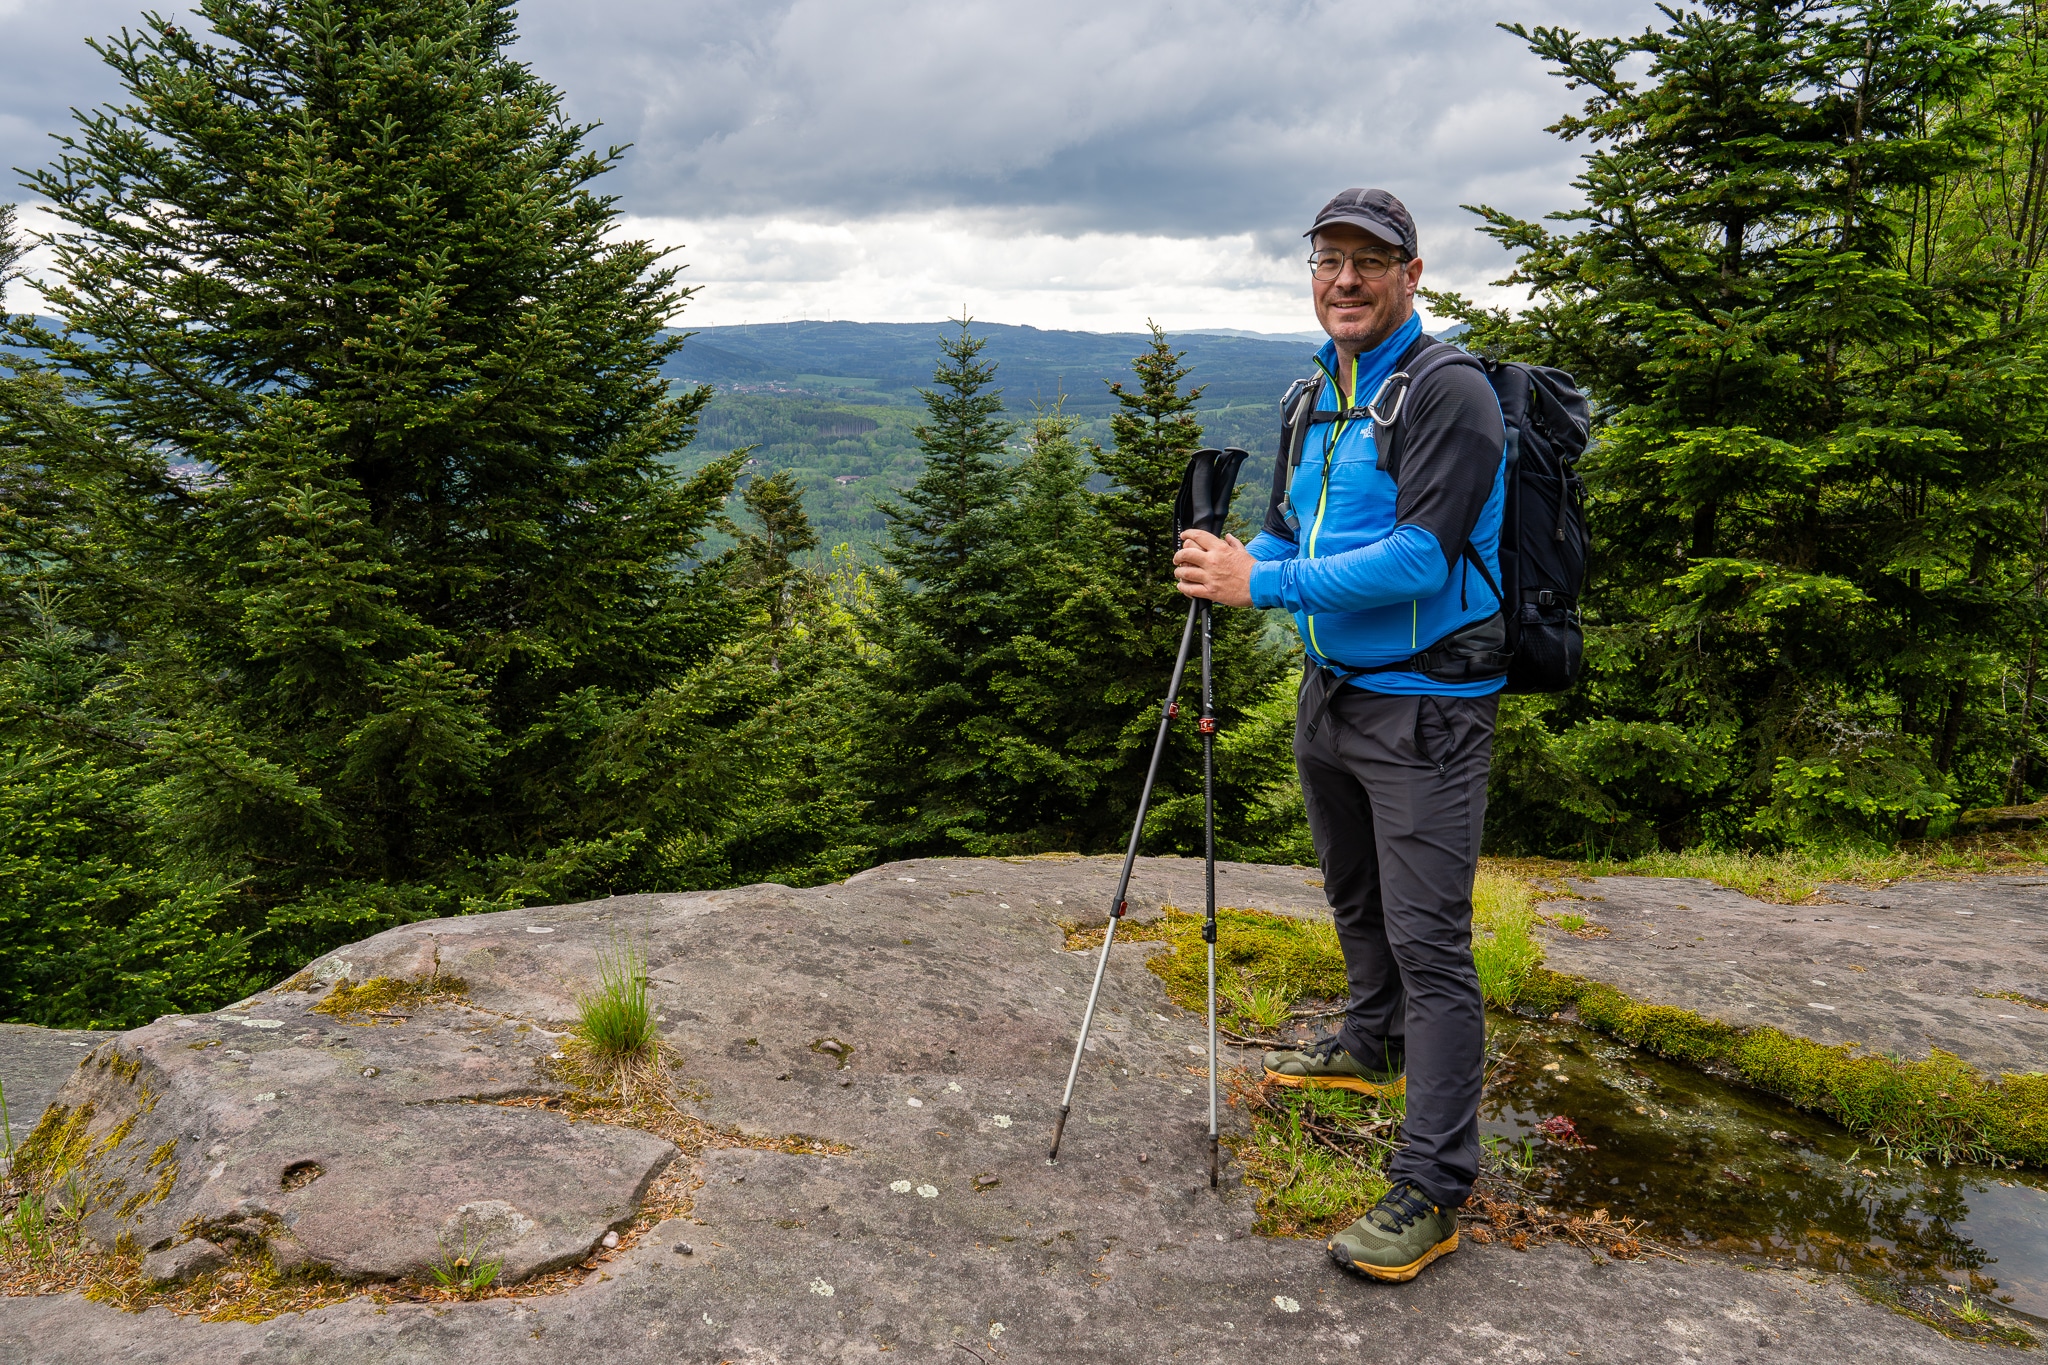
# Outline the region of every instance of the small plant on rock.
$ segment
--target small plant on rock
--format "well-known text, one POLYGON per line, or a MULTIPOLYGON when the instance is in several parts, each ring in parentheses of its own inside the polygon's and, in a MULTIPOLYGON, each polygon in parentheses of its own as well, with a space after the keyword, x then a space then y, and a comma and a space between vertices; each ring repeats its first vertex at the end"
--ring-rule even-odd
POLYGON ((1485 1166, 1488 1171, 1518 1181, 1525 1179, 1533 1173, 1537 1164, 1536 1146, 1532 1138, 1523 1137, 1518 1143, 1497 1135, 1488 1135, 1481 1140, 1485 1150, 1485 1166))
POLYGON ((482 1256, 482 1246, 473 1233, 465 1230, 460 1247, 451 1253, 444 1243, 440 1248, 440 1257, 429 1269, 435 1279, 441 1286, 465 1295, 481 1293, 495 1281, 502 1269, 502 1258, 486 1258, 482 1256))
POLYGON ((30 1191, 21 1197, 13 1213, 0 1223, 0 1245, 9 1257, 19 1256, 31 1261, 41 1261, 51 1250, 43 1199, 30 1191))
POLYGON ((636 1103, 636 1091, 649 1090, 660 1096, 667 1092, 661 1075, 662 1053, 652 1009, 645 951, 635 943, 621 936, 597 955, 598 979, 595 988, 578 996, 572 1070, 583 1073, 583 1081, 597 1081, 602 1088, 617 1087, 619 1100, 630 1106, 636 1103))
POLYGON ((67 1172, 57 1189, 56 1196, 59 1217, 67 1225, 74 1228, 81 1224, 89 1211, 91 1202, 88 1188, 77 1172, 67 1172))

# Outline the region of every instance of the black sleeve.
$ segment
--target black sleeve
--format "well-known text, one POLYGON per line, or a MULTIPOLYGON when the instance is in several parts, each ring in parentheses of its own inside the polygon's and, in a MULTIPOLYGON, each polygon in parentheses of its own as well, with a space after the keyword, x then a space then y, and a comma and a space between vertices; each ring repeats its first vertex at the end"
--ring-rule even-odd
POLYGON ((1437 540, 1448 564, 1455 567, 1491 493, 1503 454, 1505 430, 1500 408, 1489 381, 1475 364, 1458 362, 1441 364, 1407 395, 1393 460, 1386 469, 1397 485, 1396 522, 1427 529, 1437 540))

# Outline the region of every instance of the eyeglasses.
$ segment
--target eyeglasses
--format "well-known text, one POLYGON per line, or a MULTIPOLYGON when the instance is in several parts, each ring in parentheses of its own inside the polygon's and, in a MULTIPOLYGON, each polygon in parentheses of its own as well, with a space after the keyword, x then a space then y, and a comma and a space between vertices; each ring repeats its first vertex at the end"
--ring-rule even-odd
POLYGON ((1391 256, 1379 248, 1361 248, 1348 253, 1340 249, 1327 248, 1313 252, 1307 259, 1315 278, 1324 281, 1334 280, 1340 275, 1347 258, 1361 279, 1378 280, 1406 260, 1406 256, 1391 256))

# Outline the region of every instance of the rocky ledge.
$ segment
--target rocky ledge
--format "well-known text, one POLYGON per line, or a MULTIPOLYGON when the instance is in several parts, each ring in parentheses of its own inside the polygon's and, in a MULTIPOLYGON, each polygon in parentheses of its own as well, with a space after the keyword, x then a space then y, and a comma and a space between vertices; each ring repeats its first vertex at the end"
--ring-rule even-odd
MULTIPOLYGON (((848 1361, 902 1349, 910 1359, 1354 1361, 1361 1351, 1429 1360, 1959 1360, 1982 1355, 1866 1303, 1833 1280, 1704 1259, 1609 1262, 1566 1248, 1468 1247, 1404 1289, 1358 1282, 1329 1267, 1316 1244, 1253 1236, 1254 1197, 1227 1164, 1221 1190, 1208 1186, 1199 1018, 1172 1006, 1136 944, 1113 960, 1061 1161, 1046 1163, 1046 1144, 1095 958, 1063 951, 1066 923, 1099 921, 1117 875, 1113 858, 917 861, 877 868, 836 886, 629 897, 405 926, 328 956, 291 981, 214 1015, 165 1019, 84 1050, 53 1034, 40 1054, 83 1053, 43 1115, 42 1149, 63 1151, 93 1239, 153 1253, 169 1278, 213 1236, 267 1239, 276 1259, 370 1280, 417 1273, 456 1245, 503 1260, 506 1283, 583 1258, 634 1217, 639 1199, 676 1150, 648 1132, 568 1119, 517 1101, 560 1093, 559 1037, 607 951, 624 939, 643 946, 662 1030, 688 1080, 678 1102, 709 1126, 754 1138, 798 1137, 837 1156, 726 1146, 695 1158, 691 1204, 567 1293, 437 1305, 348 1303, 246 1324, 123 1311, 71 1295, 0 1300, 0 1358, 42 1361, 441 1360, 848 1361), (412 982, 412 993, 334 1015, 334 982, 412 982)), ((1222 901, 1298 915, 1326 915, 1311 869, 1225 865, 1222 901)), ((1146 859, 1130 897, 1138 915, 1202 903, 1199 863, 1146 859)), ((0 1036, 0 1077, 16 1095, 13 1056, 39 1050, 0 1036)))

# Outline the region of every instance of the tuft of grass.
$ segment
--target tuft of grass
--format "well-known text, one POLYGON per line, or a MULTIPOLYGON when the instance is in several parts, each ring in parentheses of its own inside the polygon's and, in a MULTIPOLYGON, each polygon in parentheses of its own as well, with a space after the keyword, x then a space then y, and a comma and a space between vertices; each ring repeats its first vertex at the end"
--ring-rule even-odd
POLYGON ((577 1031, 601 1066, 617 1067, 645 1058, 654 1047, 656 1032, 650 1000, 645 951, 627 939, 617 938, 597 955, 598 981, 594 989, 577 997, 578 1020, 577 1031))
POLYGON ((419 978, 376 977, 356 985, 345 977, 337 980, 328 994, 311 1007, 312 1012, 327 1014, 344 1023, 396 1023, 411 1012, 436 1003, 458 1002, 466 998, 467 984, 462 978, 435 973, 419 978))
POLYGON ((1474 880, 1472 952, 1482 991, 1487 1003, 1503 1009, 1514 1007, 1530 974, 1540 966, 1544 954, 1530 932, 1537 921, 1530 886, 1518 879, 1483 870, 1474 880))
POLYGON ((43 1261, 52 1250, 43 1198, 31 1191, 22 1195, 13 1213, 0 1223, 0 1253, 9 1259, 18 1258, 33 1262, 43 1261))
POLYGON ((482 1246, 466 1231, 460 1247, 451 1253, 445 1245, 440 1246, 440 1257, 428 1268, 439 1286, 467 1296, 483 1292, 496 1280, 502 1269, 502 1258, 485 1258, 482 1254, 482 1246))
POLYGON ((1235 1010, 1232 1027, 1240 1032, 1257 1033, 1279 1028, 1287 1022, 1291 1014, 1292 1001, 1283 988, 1255 982, 1240 975, 1226 982, 1219 982, 1220 991, 1235 1010))

